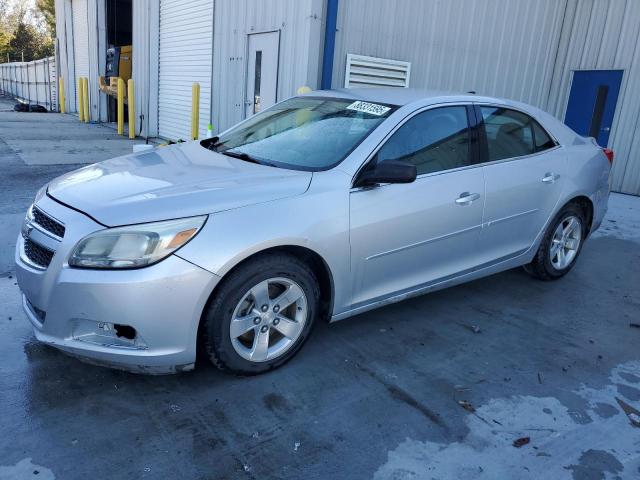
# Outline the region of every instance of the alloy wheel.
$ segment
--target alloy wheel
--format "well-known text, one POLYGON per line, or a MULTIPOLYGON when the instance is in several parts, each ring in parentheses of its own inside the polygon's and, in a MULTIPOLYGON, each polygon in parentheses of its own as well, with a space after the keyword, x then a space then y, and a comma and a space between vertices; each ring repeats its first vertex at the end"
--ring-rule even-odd
POLYGON ((553 235, 549 252, 550 259, 553 266, 556 270, 562 270, 568 267, 577 255, 582 239, 582 225, 581 220, 577 217, 572 215, 565 218, 559 223, 553 235))
POLYGON ((254 362, 264 362, 272 360, 282 355, 296 343, 304 328, 308 315, 308 305, 305 293, 297 283, 287 278, 278 277, 265 280, 252 287, 249 291, 245 293, 235 308, 233 312, 229 331, 233 347, 238 354, 245 359, 254 362))

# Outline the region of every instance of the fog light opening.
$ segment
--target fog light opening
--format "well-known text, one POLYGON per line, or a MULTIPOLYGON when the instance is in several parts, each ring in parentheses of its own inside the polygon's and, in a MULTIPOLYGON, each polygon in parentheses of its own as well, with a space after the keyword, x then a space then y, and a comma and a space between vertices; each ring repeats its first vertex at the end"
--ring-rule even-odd
POLYGON ((126 339, 130 340, 134 340, 136 336, 136 332, 135 328, 131 327, 132 326, 118 324, 114 324, 114 329, 117 337, 126 339))

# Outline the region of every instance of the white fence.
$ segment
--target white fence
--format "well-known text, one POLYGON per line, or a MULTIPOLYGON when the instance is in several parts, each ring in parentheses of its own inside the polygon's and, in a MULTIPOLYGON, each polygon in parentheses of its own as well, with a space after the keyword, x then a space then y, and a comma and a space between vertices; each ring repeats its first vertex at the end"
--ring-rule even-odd
POLYGON ((51 111, 58 111, 57 72, 55 58, 53 56, 30 62, 13 62, 0 64, 0 91, 14 97, 18 100, 33 105, 40 105, 51 111))

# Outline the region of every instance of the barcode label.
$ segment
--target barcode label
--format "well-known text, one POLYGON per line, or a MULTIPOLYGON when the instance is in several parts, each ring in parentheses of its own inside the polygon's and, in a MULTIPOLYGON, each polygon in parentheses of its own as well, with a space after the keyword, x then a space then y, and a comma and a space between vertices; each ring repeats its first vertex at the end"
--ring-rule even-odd
POLYGON ((347 109, 361 112, 366 113, 377 116, 381 116, 387 113, 391 108, 382 105, 360 101, 356 101, 346 107, 347 109))

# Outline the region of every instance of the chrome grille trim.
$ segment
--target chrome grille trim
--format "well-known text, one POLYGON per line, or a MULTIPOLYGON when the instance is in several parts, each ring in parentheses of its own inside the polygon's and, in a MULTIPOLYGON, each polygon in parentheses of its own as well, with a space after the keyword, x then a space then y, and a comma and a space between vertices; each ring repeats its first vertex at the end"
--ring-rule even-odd
POLYGON ((66 230, 64 225, 60 222, 44 212, 40 209, 38 207, 34 206, 32 210, 33 216, 33 223, 37 225, 54 236, 59 238, 63 238, 66 230))

